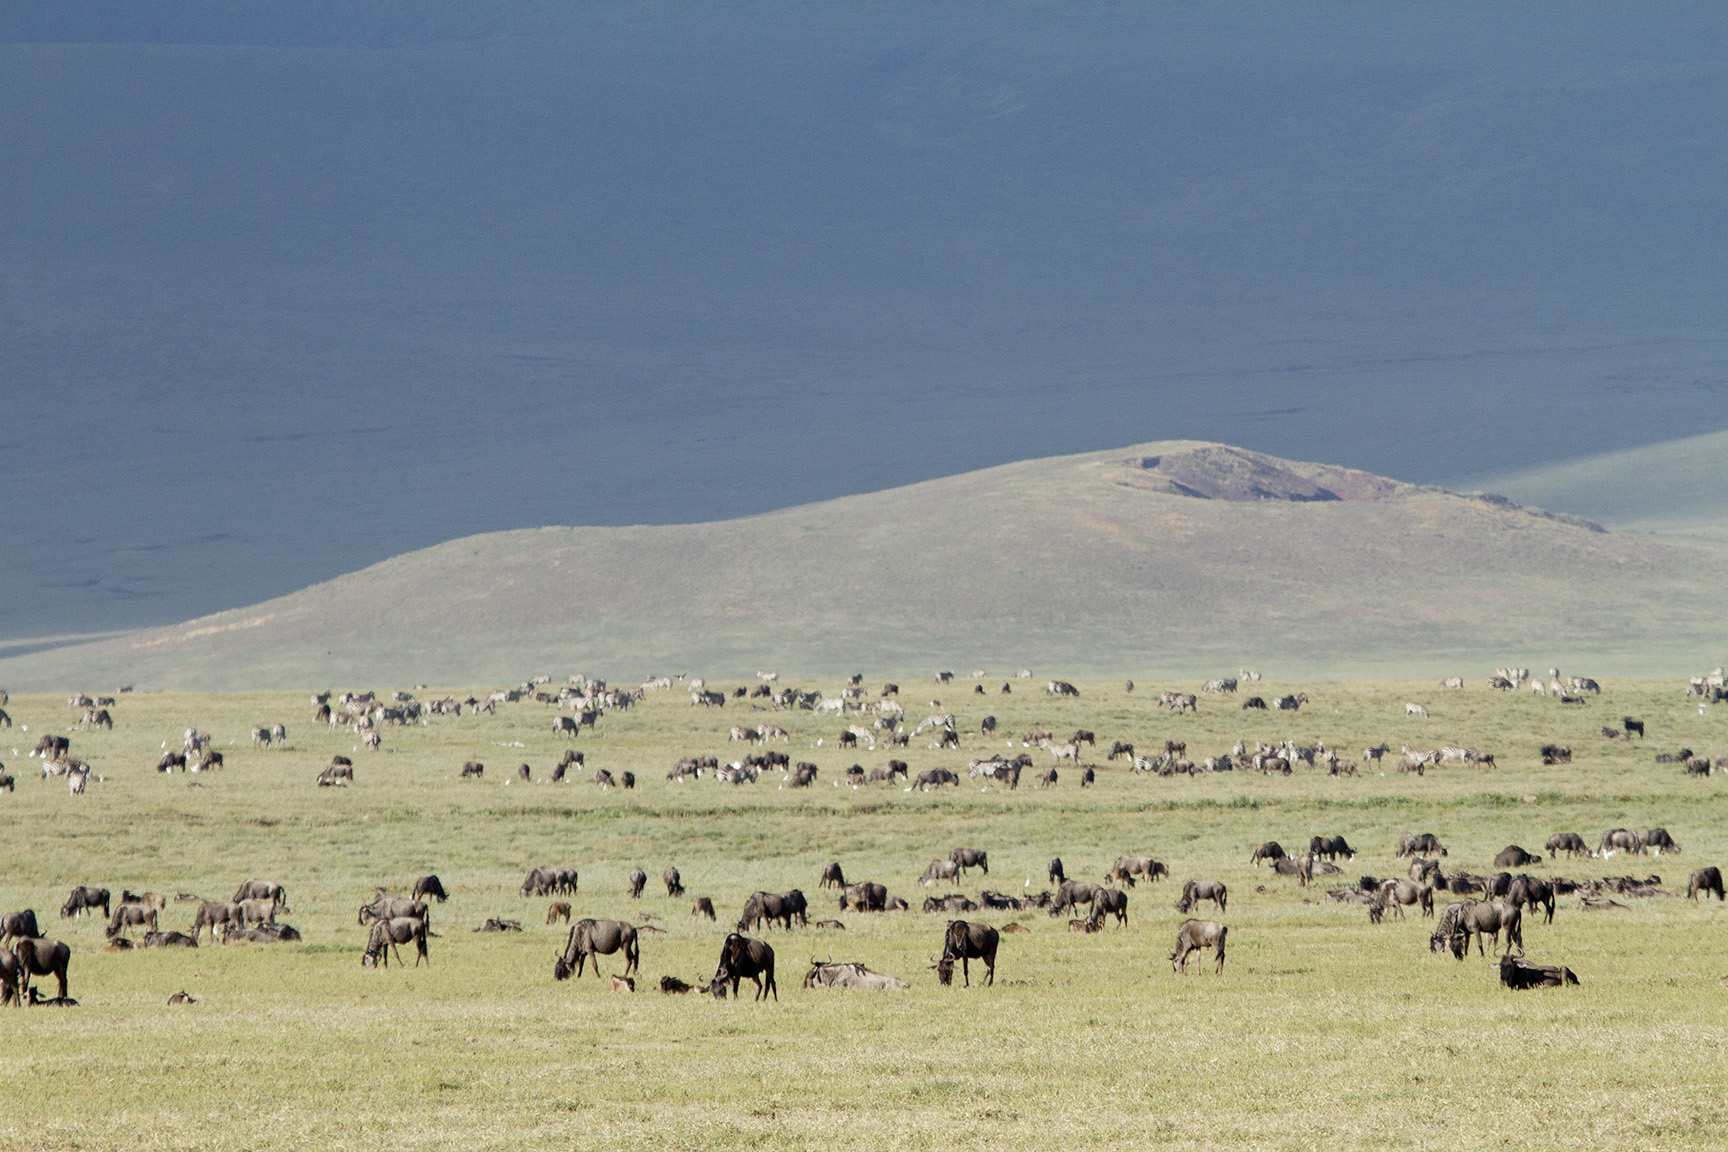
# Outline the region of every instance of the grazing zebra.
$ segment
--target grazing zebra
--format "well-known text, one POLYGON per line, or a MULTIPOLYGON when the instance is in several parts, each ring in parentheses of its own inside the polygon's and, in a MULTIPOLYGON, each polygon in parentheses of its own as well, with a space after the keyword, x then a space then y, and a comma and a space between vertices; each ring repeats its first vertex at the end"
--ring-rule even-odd
POLYGON ((1460 676, 1455 676, 1444 679, 1440 682, 1440 686, 1444 689, 1460 689, 1464 687, 1464 678, 1460 676))
POLYGON ((1428 718, 1430 714, 1427 708, 1419 703, 1411 702, 1407 702, 1405 706, 1405 712, 1407 716, 1419 716, 1424 718, 1428 718))

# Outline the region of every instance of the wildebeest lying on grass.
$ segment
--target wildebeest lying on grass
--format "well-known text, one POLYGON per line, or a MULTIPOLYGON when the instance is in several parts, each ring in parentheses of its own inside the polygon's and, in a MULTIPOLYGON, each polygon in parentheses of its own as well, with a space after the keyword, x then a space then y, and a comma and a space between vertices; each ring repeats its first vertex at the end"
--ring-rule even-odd
POLYGON ((401 962, 399 944, 413 942, 416 947, 416 968, 423 959, 429 965, 429 954, 427 944, 427 927, 424 920, 413 917, 395 917, 379 920, 374 923, 362 961, 363 967, 376 967, 382 957, 384 967, 388 968, 390 951, 395 949, 397 962, 401 962))
POLYGON ((1508 955, 1501 957, 1499 964, 1500 981, 1503 986, 1515 990, 1536 987, 1560 987, 1566 984, 1578 985, 1580 981, 1572 970, 1563 966, 1534 965, 1508 955))
POLYGON ((948 922, 942 956, 933 966, 942 985, 950 985, 954 961, 959 960, 962 968, 964 985, 969 987, 969 959, 976 958, 983 960, 987 970, 986 983, 993 985, 995 961, 999 943, 999 932, 987 925, 957 920, 948 922))
POLYGON ((1216 958, 1215 972, 1221 975, 1225 962, 1227 927, 1215 921, 1188 919, 1180 926, 1174 951, 1171 956, 1173 971, 1185 972, 1188 959, 1192 952, 1209 947, 1214 949, 1216 958))
POLYGON ((812 959, 810 968, 803 981, 803 988, 853 988, 865 990, 896 990, 909 988, 907 982, 891 975, 871 970, 861 963, 822 961, 812 959))
POLYGON ((757 987, 755 1000, 766 1000, 771 993, 777 1002, 777 987, 775 979, 775 960, 773 948, 763 940, 748 938, 736 932, 728 935, 723 944, 719 963, 709 986, 717 997, 724 996, 728 987, 735 998, 740 980, 750 978, 757 987))
POLYGON ((282 943, 302 940, 301 934, 291 926, 284 923, 274 923, 245 926, 231 922, 224 931, 222 939, 224 944, 233 943, 282 943))
POLYGON ((176 931, 158 932, 153 931, 148 933, 143 937, 142 946, 147 948, 154 947, 187 947, 194 948, 198 947, 198 941, 193 937, 176 931))
POLYGON ((601 976, 597 959, 599 955, 610 955, 622 951, 626 963, 625 976, 638 971, 640 956, 637 928, 625 921, 582 919, 572 926, 565 949, 555 962, 554 977, 558 980, 581 975, 590 957, 594 957, 594 969, 597 979, 601 976))

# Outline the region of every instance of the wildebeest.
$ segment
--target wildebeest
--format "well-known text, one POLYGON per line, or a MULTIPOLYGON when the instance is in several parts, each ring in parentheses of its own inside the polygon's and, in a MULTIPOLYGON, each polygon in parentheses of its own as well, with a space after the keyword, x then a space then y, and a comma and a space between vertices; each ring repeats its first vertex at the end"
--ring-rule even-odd
POLYGON ((1547 882, 1521 873, 1513 879, 1508 887, 1507 901, 1515 907, 1521 908, 1525 906, 1540 907, 1545 910, 1545 923, 1552 923, 1555 907, 1555 896, 1553 886, 1547 882))
POLYGON ((892 782, 896 775, 904 778, 908 777, 909 767, 904 761, 896 760, 890 760, 887 764, 873 769, 869 772, 869 780, 873 783, 892 782))
POLYGON ((1447 855, 1447 850, 1433 833, 1413 834, 1406 833, 1400 837, 1395 854, 1397 858, 1420 855, 1437 855, 1443 857, 1447 855))
POLYGON ((416 947, 416 968, 423 959, 429 967, 429 955, 427 943, 428 930, 424 920, 413 917, 395 917, 376 921, 373 925, 362 960, 363 967, 378 967, 381 958, 384 967, 388 967, 390 950, 395 950, 397 962, 401 962, 399 944, 413 942, 416 947))
POLYGON ((1309 854, 1315 857, 1323 857, 1329 860, 1335 860, 1340 854, 1354 860, 1356 853, 1342 836, 1335 837, 1315 836, 1311 838, 1309 854))
POLYGON ((1680 854, 1681 848, 1673 839, 1665 828, 1657 827, 1640 832, 1639 837, 1642 842, 1644 850, 1655 849, 1658 856, 1669 853, 1680 854))
POLYGON ((483 763, 476 761, 469 761, 464 763, 460 775, 462 779, 483 777, 485 768, 483 763))
POLYGON ((1687 899, 1697 900, 1700 893, 1707 895, 1713 892, 1718 896, 1719 902, 1724 899, 1724 884, 1720 869, 1715 866, 1708 866, 1692 871, 1689 881, 1687 899))
POLYGON ((716 913, 711 898, 705 896, 696 898, 693 903, 691 913, 692 917, 705 917, 711 921, 716 920, 716 913))
POLYGON ((1386 880, 1380 886, 1376 894, 1380 903, 1391 908, 1402 919, 1404 906, 1419 906, 1425 918, 1434 914, 1432 890, 1430 885, 1409 880, 1386 880))
POLYGON ((909 988, 909 983, 893 976, 873 971, 861 963, 822 961, 812 959, 810 968, 803 981, 803 988, 852 988, 866 990, 896 990, 909 988))
POLYGON ((1545 744, 1539 750, 1541 763, 1546 766, 1553 766, 1572 763, 1572 751, 1569 746, 1562 746, 1554 744, 1545 744))
POLYGON ((945 985, 951 985, 952 966, 955 960, 960 961, 963 974, 963 985, 969 988, 969 959, 976 958, 983 960, 987 970, 986 984, 993 985, 995 961, 999 943, 999 934, 996 929, 987 925, 955 920, 948 923, 945 934, 943 953, 936 966, 940 982, 945 985))
POLYGON ((10 793, 15 792, 15 779, 5 769, 5 765, 0 763, 0 789, 10 793))
POLYGON ((210 930, 212 938, 216 938, 222 927, 229 924, 240 925, 242 921, 240 908, 238 902, 202 902, 195 915, 191 928, 191 936, 196 941, 206 927, 210 930))
POLYGON ((1066 879, 1061 882, 1055 898, 1050 907, 1049 915, 1054 918, 1059 916, 1068 909, 1083 904, 1092 906, 1101 892, 1108 891, 1103 886, 1089 882, 1066 879))
POLYGON ((1538 987, 1560 987, 1566 984, 1579 984, 1578 978, 1572 970, 1563 966, 1534 965, 1513 957, 1509 953, 1501 957, 1499 965, 1500 981, 1503 986, 1516 990, 1538 987))
POLYGON ((1585 840, 1575 832, 1555 833, 1547 839, 1546 846, 1551 855, 1558 856, 1562 851, 1574 856, 1589 856, 1590 851, 1585 840))
POLYGON ((1616 851, 1624 851, 1634 854, 1641 854, 1644 847, 1643 842, 1636 832, 1625 829, 1613 829, 1604 833, 1599 843, 1598 854, 1605 858, 1612 855, 1616 851))
POLYGON ((958 776, 950 770, 938 768, 921 772, 916 782, 916 787, 923 791, 927 791, 931 788, 946 785, 958 786, 959 782, 958 776))
POLYGON ((236 901, 251 900, 266 900, 278 906, 279 910, 285 913, 290 911, 287 905, 285 888, 279 883, 255 879, 248 879, 242 883, 232 899, 236 901))
POLYGON ((67 978, 71 950, 67 944, 50 939, 27 937, 17 940, 11 949, 17 965, 18 996, 23 997, 30 993, 30 977, 55 975, 58 985, 58 997, 63 1000, 67 995, 67 978))
POLYGON ((645 871, 641 867, 636 867, 630 873, 627 880, 627 891, 632 899, 639 899, 646 885, 648 877, 645 871))
POLYGON ((1128 894, 1122 890, 1106 888, 1099 891, 1092 904, 1091 920, 1100 927, 1108 915, 1115 915, 1120 925, 1126 926, 1127 922, 1128 894))
POLYGON ((1622 721, 1624 731, 1630 736, 1635 733, 1641 739, 1645 734, 1645 726, 1643 721, 1627 716, 1622 721))
POLYGON ((1081 694, 1078 689, 1070 683, 1062 681, 1049 681, 1046 686, 1047 695, 1058 696, 1077 697, 1081 694))
POLYGON ((847 886, 841 866, 837 861, 823 866, 819 887, 828 887, 843 888, 847 886))
POLYGON ((771 946, 763 940, 749 938, 735 932, 729 935, 723 943, 720 960, 709 986, 722 996, 727 986, 735 998, 740 980, 749 977, 757 987, 755 1000, 765 1000, 771 993, 777 1002, 774 952, 771 946))
POLYGON ((1123 741, 1114 741, 1110 751, 1106 758, 1109 761, 1115 761, 1118 757, 1127 756, 1130 760, 1134 757, 1135 747, 1132 743, 1123 741))
POLYGON ((1513 844, 1504 848, 1494 859, 1494 866, 1498 868, 1519 868, 1541 862, 1543 858, 1538 855, 1531 854, 1520 846, 1513 844))
POLYGON ((85 912, 101 908, 104 919, 110 915, 110 894, 107 889, 82 886, 73 889, 68 899, 60 911, 61 919, 72 918, 85 912))
POLYGON ((780 894, 758 891, 748 898, 738 924, 739 931, 758 928, 765 923, 770 927, 778 920, 787 930, 791 929, 794 917, 802 925, 807 925, 807 903, 802 891, 794 889, 780 894))
POLYGON ((571 906, 565 902, 554 902, 549 906, 545 922, 548 926, 561 919, 568 924, 571 919, 571 906))
POLYGON ((10 940, 20 938, 35 938, 41 936, 36 915, 32 908, 19 912, 9 913, 0 918, 0 946, 4 946, 10 940))
POLYGON ((676 898, 684 895, 685 889, 681 881, 680 873, 676 867, 669 866, 664 870, 662 878, 667 892, 667 898, 676 898))
POLYGON ((1469 937, 1474 936, 1480 955, 1485 955, 1484 937, 1492 937, 1498 950, 1500 931, 1505 930, 1507 937, 1506 949, 1508 953, 1515 944, 1521 956, 1524 951, 1521 929, 1521 914, 1518 908, 1502 902, 1468 900, 1462 902, 1456 931, 1462 932, 1466 938, 1465 947, 1467 952, 1469 937))
POLYGON ((554 976, 558 981, 581 975, 588 960, 593 957, 595 976, 602 976, 598 964, 598 955, 609 955, 622 951, 626 963, 625 976, 638 970, 640 957, 637 928, 625 921, 582 919, 572 926, 564 951, 555 961, 554 976))
POLYGON ((170 773, 175 767, 184 770, 187 766, 187 756, 182 752, 176 752, 170 751, 163 754, 156 766, 156 770, 160 773, 170 773))
POLYGON ((127 929, 133 927, 145 927, 150 930, 157 929, 157 910, 138 903, 122 903, 114 910, 105 934, 111 940, 119 936, 127 929))
POLYGON ((1221 913, 1227 908, 1227 887, 1223 882, 1191 879, 1184 886, 1183 894, 1175 906, 1177 911, 1186 913, 1192 910, 1199 901, 1211 899, 1221 913))
POLYGON ((1162 863, 1147 857, 1123 855, 1117 858, 1107 876, 1110 881, 1124 882, 1131 886, 1135 886, 1135 875, 1143 876, 1151 883, 1161 876, 1168 877, 1168 868, 1162 863))
POLYGON ((866 882, 860 882, 845 886, 839 899, 840 910, 869 911, 882 911, 887 908, 888 896, 886 886, 878 883, 866 882))
POLYGON ((1059 857, 1050 859, 1048 867, 1048 877, 1050 881, 1059 884, 1066 879, 1063 863, 1059 857))
MULTIPOLYGON (((359 907, 357 923, 362 926, 372 921, 399 918, 413 918, 429 922, 428 906, 424 901, 390 896, 380 890, 371 902, 359 907)), ((252 901, 241 901, 240 906, 243 921, 256 918, 250 914, 252 901)))
POLYGON ((962 877, 967 869, 975 867, 980 868, 986 876, 989 872, 988 859, 986 851, 974 848, 955 848, 950 855, 950 861, 955 864, 962 877))
POLYGON ((531 869, 519 892, 524 897, 556 894, 575 895, 578 889, 579 877, 575 868, 547 866, 531 869))
POLYGON ((440 903, 444 903, 449 897, 438 876, 434 874, 421 877, 416 880, 412 888, 412 896, 417 899, 434 898, 440 903))
POLYGON ((1257 866, 1264 860, 1276 860, 1283 859, 1286 855, 1285 851, 1278 842, 1273 841, 1260 844, 1254 850, 1251 856, 1251 863, 1257 866))
POLYGON ((142 941, 142 946, 146 948, 157 947, 186 947, 195 948, 199 946, 196 938, 176 931, 159 932, 147 932, 142 941))
POLYGON ((1221 975, 1225 962, 1227 927, 1215 921, 1188 919, 1179 927, 1175 950, 1170 957, 1174 971, 1184 972, 1191 952, 1206 948, 1214 948, 1216 959, 1215 972, 1221 975))
POLYGON ((951 860, 933 860, 927 867, 917 883, 923 886, 930 886, 940 881, 945 881, 956 884, 961 866, 951 860))
POLYGON ((68 737, 51 734, 47 734, 40 737, 38 743, 29 755, 44 759, 57 759, 67 754, 70 742, 68 737))

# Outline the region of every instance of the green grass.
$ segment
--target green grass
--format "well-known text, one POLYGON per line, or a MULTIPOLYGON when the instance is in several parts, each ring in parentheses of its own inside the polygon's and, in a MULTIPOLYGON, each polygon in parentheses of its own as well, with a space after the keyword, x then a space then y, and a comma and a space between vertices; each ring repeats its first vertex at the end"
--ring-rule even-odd
MULTIPOLYGON (((1681 893, 1690 868, 1728 863, 1723 784, 1650 763, 1658 748, 1728 753, 1728 713, 1685 703, 1681 681, 1613 681, 1585 707, 1424 683, 1260 683, 1263 696, 1306 689, 1313 702, 1296 715, 1243 713, 1233 701, 1203 699, 1199 716, 1172 717, 1155 706, 1158 686, 1083 681, 1080 701, 1051 701, 1025 683, 1008 698, 993 692, 901 681, 910 718, 934 694, 973 729, 987 709, 1014 735, 1036 723, 1216 754, 1237 739, 1323 739, 1353 753, 1369 742, 1464 743, 1498 752, 1498 771, 1448 767, 1425 776, 1136 778, 1097 754, 1098 786, 1084 792, 1070 769, 1056 789, 907 791, 833 787, 844 765, 887 757, 835 753, 836 720, 774 713, 823 775, 812 791, 663 779, 680 754, 728 753, 726 729, 755 717, 737 702, 709 713, 666 691, 579 739, 591 768, 569 785, 504 783, 524 761, 542 778, 562 747, 536 703, 386 733, 384 752, 352 754, 353 740, 310 725, 305 694, 124 695, 114 733, 74 733, 74 750, 102 774, 79 799, 10 750, 74 719, 63 698, 13 696, 0 750, 19 787, 0 799, 0 908, 33 907, 74 950, 71 989, 81 1008, 2 1013, 0 1148, 925 1148, 1084 1147, 1271 1148, 1720 1146, 1728 1084, 1728 909, 1661 897, 1599 915, 1564 899, 1554 924, 1525 926, 1530 958, 1574 967, 1582 987, 1515 994, 1498 988, 1490 961, 1430 956, 1422 919, 1370 927, 1361 908, 1325 902, 1326 886, 1400 872, 1391 848, 1401 831, 1435 831, 1450 846, 1449 867, 1483 872, 1508 842, 1539 851, 1550 832, 1666 825, 1686 849, 1682 857, 1543 862, 1536 874, 1579 876, 1655 872, 1681 893), (1040 913, 976 915, 997 926, 1018 918, 1033 934, 1004 938, 995 988, 940 988, 924 965, 939 945, 944 916, 840 914, 845 932, 769 932, 780 961, 778 1004, 612 993, 591 977, 555 984, 549 969, 565 932, 542 925, 548 900, 516 895, 528 866, 557 863, 581 869, 577 916, 663 916, 666 933, 643 936, 643 982, 711 973, 725 928, 751 890, 802 887, 822 917, 837 913, 815 880, 829 859, 918 903, 923 865, 962 843, 989 849, 993 872, 963 885, 1018 891, 1059 854, 1073 876, 1096 878, 1119 852, 1152 853, 1182 878, 1219 878, 1230 885, 1228 968, 1171 974, 1175 883, 1131 891, 1129 927, 1081 937, 1040 913), (103 954, 101 925, 54 916, 73 883, 227 897, 249 875, 284 882, 304 944, 103 954), (355 909, 379 883, 398 889, 433 870, 454 894, 433 912, 432 968, 364 971, 355 909), (1314 833, 1345 834, 1363 855, 1307 891, 1246 862, 1255 842, 1302 844, 1314 833), (806 961, 832 953, 911 979, 904 994, 816 993, 798 987, 806 961), (212 731, 231 762, 194 788, 151 767, 188 723, 212 731), (693 921, 657 884, 667 863, 721 910, 721 925, 693 921), (338 751, 358 761, 353 789, 317 790, 311 778, 338 751), (1594 732, 1625 713, 1647 719, 1647 743, 1606 742, 1594 732), (289 750, 252 751, 247 730, 279 719, 290 727, 289 750), (587 782, 595 767, 638 774, 638 790, 602 792, 587 782), (1573 767, 1540 768, 1534 749, 1550 739, 1575 747, 1573 767), (625 874, 640 863, 654 879, 640 904, 624 896, 625 874), (522 935, 471 934, 489 915, 522 919, 522 935), (481 782, 456 779, 467 758, 488 763, 481 782), (184 987, 201 1002, 170 1010, 165 997, 184 987), (1405 718, 1404 700, 1427 702, 1432 720, 1405 718)), ((958 766, 990 745, 973 736, 961 754, 913 746, 912 767, 958 766)), ((193 906, 169 904, 169 926, 185 928, 193 906)))

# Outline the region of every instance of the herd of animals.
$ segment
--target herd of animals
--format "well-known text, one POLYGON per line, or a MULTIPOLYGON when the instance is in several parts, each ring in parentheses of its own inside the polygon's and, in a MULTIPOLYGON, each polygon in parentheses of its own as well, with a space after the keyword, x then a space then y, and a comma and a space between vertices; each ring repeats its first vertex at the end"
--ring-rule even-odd
MULTIPOLYGON (((1329 901, 1363 904, 1374 925, 1413 906, 1437 920, 1429 948, 1464 958, 1473 939, 1481 956, 1485 939, 1500 953, 1500 980, 1513 989, 1578 982, 1569 969, 1524 961, 1524 910, 1541 910, 1551 923, 1557 897, 1576 895, 1584 912, 1625 908, 1612 897, 1667 895, 1658 876, 1579 881, 1511 872, 1544 860, 1514 844, 1495 857, 1495 875, 1443 871, 1447 850, 1432 834, 1411 834, 1397 844, 1396 859, 1409 859, 1407 877, 1366 877, 1328 892, 1329 901), (1438 892, 1464 897, 1436 910, 1438 892)), ((300 933, 277 918, 289 910, 283 885, 249 878, 228 902, 177 893, 175 903, 197 904, 187 933, 161 928, 167 897, 125 891, 115 906, 107 889, 78 886, 61 909, 63 919, 99 910, 108 922, 108 949, 198 946, 207 929, 212 941, 293 942, 300 933)), ((400 691, 386 704, 371 693, 313 696, 316 721, 354 732, 362 747, 378 749, 380 729, 528 701, 555 707, 553 732, 573 738, 612 710, 625 710, 671 678, 655 678, 632 690, 609 689, 604 682, 576 676, 554 693, 544 677, 489 695, 423 703, 400 691)), ((1168 865, 1148 857, 1123 855, 1097 883, 1069 878, 1059 857, 1048 864, 1055 889, 1013 896, 985 889, 974 902, 958 892, 924 898, 923 913, 1046 910, 1053 919, 1087 908, 1084 918, 1068 918, 1069 931, 1091 933, 1128 922, 1129 889, 1169 877, 1168 865)), ((754 690, 735 688, 731 699, 768 700, 762 708, 874 714, 874 725, 849 724, 836 743, 842 748, 902 746, 928 730, 937 750, 959 746, 957 721, 935 701, 925 721, 907 732, 897 684, 885 684, 877 701, 867 701, 857 675, 837 698, 776 686, 770 672, 754 690)), ((753 981, 757 999, 778 998, 773 947, 749 931, 811 925, 804 894, 752 893, 708 980, 660 979, 662 992, 736 996, 742 980, 753 981)), ((1354 776, 1358 765, 1322 743, 1236 744, 1230 752, 1190 762, 1184 741, 1169 740, 1151 757, 1118 739, 1105 759, 1128 759, 1133 772, 1169 775, 1242 770, 1290 774, 1298 764, 1354 776)), ((43 936, 33 909, 0 917, 0 1003, 68 1006, 69 945, 43 936), (56 978, 57 996, 43 997, 33 980, 56 978)), ((420 878, 405 898, 378 889, 357 917, 370 931, 361 964, 387 967, 402 945, 413 945, 416 965, 429 962, 430 902, 449 899, 436 875, 420 878)), ((791 788, 814 785, 820 769, 769 747, 791 738, 778 724, 732 726, 728 740, 764 748, 724 765, 717 756, 686 756, 666 776, 675 784, 707 774, 724 783, 754 782, 776 768, 791 788)), ((558 981, 599 966, 599 956, 621 955, 625 971, 610 978, 619 991, 634 991, 643 933, 663 932, 645 915, 642 923, 584 918, 572 923, 552 973, 558 981)), ((993 984, 1001 937, 1031 931, 1017 921, 1002 927, 949 919, 930 967, 947 986, 957 964, 968 987, 970 961, 982 962, 985 984, 993 984)), ((1267 840, 1250 857, 1305 887, 1357 854, 1341 837, 1314 836, 1300 855, 1267 840)), ((1557 833, 1546 841, 1549 857, 1680 852, 1666 828, 1604 832, 1594 852, 1576 832, 1557 833)), ((848 882, 838 862, 822 870, 821 885, 839 889, 839 910, 868 914, 912 910, 879 882, 848 882)), ((1188 918, 1176 928, 1172 970, 1184 972, 1193 953, 1210 950, 1222 975, 1229 929, 1221 921, 1188 918)), ((857 962, 811 961, 804 987, 905 988, 908 982, 857 962)), ((959 784, 958 772, 936 768, 913 777, 904 761, 892 760, 869 773, 856 764, 842 774, 847 786, 904 782, 908 791, 959 784)), ((1079 747, 1098 747, 1094 733, 1081 728, 1060 742, 1049 729, 1033 728, 1019 740, 1021 748, 1042 748, 1054 761, 1038 781, 1054 787, 1062 760, 1081 766, 1079 747)), ((164 750, 157 772, 209 773, 225 766, 208 733, 188 727, 180 750, 164 750)), ((50 732, 37 741, 43 777, 68 776, 74 795, 83 793, 91 766, 70 756, 70 737, 50 732)), ((1452 745, 1424 750, 1404 745, 1399 770, 1416 772, 1451 761, 1494 767, 1494 754, 1452 745)), ((956 884, 974 867, 988 875, 988 853, 964 847, 926 867, 920 885, 956 884)), ((1034 758, 1025 753, 971 760, 968 779, 1015 786, 1034 758)), ((578 876, 572 868, 535 868, 521 887, 521 896, 576 895, 578 876)), ((1224 915, 1230 894, 1222 881, 1187 879, 1174 906, 1184 915, 1206 901, 1224 915)), ((1165 692, 1158 703, 1173 713, 1197 711, 1200 697, 1235 693, 1240 679, 1211 680, 1196 694, 1165 692)), ((112 728, 115 698, 76 695, 68 703, 83 716, 75 728, 112 728)), ((1568 703, 1601 690, 1595 681, 1551 672, 1550 689, 1531 685, 1568 703)), ((1687 897, 1725 896, 1719 868, 1705 866, 1690 873, 1687 897)), ((1685 750, 1656 757, 1697 776, 1723 765, 1685 750)), ((354 761, 337 755, 316 780, 321 787, 353 784, 354 761)), ((1723 700, 1726 680, 1721 670, 1692 680, 1687 694, 1723 700)), ((255 747, 284 746, 287 729, 279 723, 252 729, 255 747)), ((691 680, 691 706, 724 707, 728 696, 691 680)), ((586 765, 584 753, 568 748, 549 778, 556 783, 586 765)), ((1529 680, 1528 670, 1501 668, 1489 685, 1505 692, 1529 680)), ((1644 722, 1626 716, 1604 739, 1642 739, 1644 722)), ((596 784, 634 788, 634 773, 597 770, 596 784)), ((1553 743, 1540 749, 1543 763, 1568 763, 1572 750, 1553 743)), ((685 895, 676 867, 662 874, 669 899, 685 895)), ((1276 699, 1273 709, 1294 712, 1310 701, 1301 693, 1276 699)), ((491 919, 475 931, 520 931, 520 921, 491 919)), ((1079 696, 1072 683, 1048 681, 1049 697, 1079 696)), ((648 878, 639 867, 630 876, 629 895, 640 898, 648 878)), ((546 923, 572 920, 570 904, 555 902, 546 923)), ((712 900, 697 896, 691 915, 715 919, 712 900)), ((1391 749, 1385 743, 1361 752, 1364 763, 1377 764, 1391 749)), ((482 778, 485 765, 468 760, 460 775, 482 778)), ((995 718, 985 717, 978 735, 996 735, 995 718)), ((1428 717, 1428 708, 1412 701, 1405 714, 1428 717)), ((1260 697, 1248 697, 1243 708, 1268 708, 1260 697)), ((1081 786, 1094 782, 1094 766, 1085 766, 1081 786)), ((0 764, 0 789, 15 785, 0 764)), ((844 928, 840 921, 820 920, 815 928, 844 928)), ((1462 678, 1449 678, 1441 688, 1462 688, 1462 678)), ((181 991, 169 1003, 195 1002, 181 991)), ((515 778, 532 779, 525 763, 515 778)))

